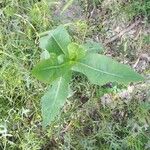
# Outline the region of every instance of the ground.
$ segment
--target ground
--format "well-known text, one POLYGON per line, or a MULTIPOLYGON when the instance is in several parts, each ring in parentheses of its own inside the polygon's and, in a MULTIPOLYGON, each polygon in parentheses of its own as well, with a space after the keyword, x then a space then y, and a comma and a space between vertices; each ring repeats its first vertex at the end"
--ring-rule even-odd
POLYGON ((150 55, 150 4, 149 0, 125 0, 86 0, 70 1, 70 5, 65 4, 69 1, 23 0, 2 0, 0 3, 0 92, 0 150, 56 150, 60 149, 69 150, 150 150, 150 55), (40 34, 53 28, 63 23, 68 29, 74 40, 81 43, 89 39, 91 39, 102 44, 105 50, 104 54, 112 57, 122 63, 129 65, 138 72, 145 78, 144 82, 133 84, 126 86, 112 83, 102 86, 91 85, 85 77, 79 74, 74 76, 71 86, 74 91, 73 95, 69 98, 64 107, 60 116, 45 130, 42 129, 41 121, 42 123, 40 99, 45 90, 46 91, 47 85, 42 83, 34 78, 31 74, 31 70, 39 60, 42 51, 39 47, 39 38, 40 34))

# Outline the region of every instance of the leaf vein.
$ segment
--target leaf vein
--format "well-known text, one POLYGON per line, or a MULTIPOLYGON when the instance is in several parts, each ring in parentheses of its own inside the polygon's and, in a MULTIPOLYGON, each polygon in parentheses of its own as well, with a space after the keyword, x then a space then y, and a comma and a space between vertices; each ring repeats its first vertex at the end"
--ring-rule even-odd
POLYGON ((57 44, 64 54, 65 54, 64 50, 63 49, 53 34, 50 33, 51 36, 57 44))
POLYGON ((103 73, 104 74, 111 75, 116 77, 123 78, 123 76, 118 75, 104 71, 99 69, 95 68, 92 67, 87 65, 80 62, 79 63, 79 64, 86 67, 96 71, 99 72, 103 73))

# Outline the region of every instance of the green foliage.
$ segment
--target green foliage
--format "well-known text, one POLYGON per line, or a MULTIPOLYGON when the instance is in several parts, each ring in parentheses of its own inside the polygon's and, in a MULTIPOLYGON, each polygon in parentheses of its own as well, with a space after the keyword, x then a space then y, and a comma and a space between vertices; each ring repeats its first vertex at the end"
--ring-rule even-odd
POLYGON ((48 35, 41 38, 40 43, 40 47, 46 49, 48 51, 50 52, 48 53, 55 53, 59 55, 60 54, 67 54, 67 47, 70 42, 71 44, 71 40, 69 36, 69 35, 63 26, 59 26, 57 29, 51 31, 51 33, 50 31, 48 35))
POLYGON ((142 77, 138 74, 136 73, 127 66, 126 66, 115 61, 108 57, 98 54, 88 53, 85 58, 79 61, 73 66, 73 70, 79 72, 80 72, 87 76, 90 81, 94 84, 103 85, 109 82, 113 82, 126 83, 124 84, 134 81, 138 81, 142 80, 142 77))
POLYGON ((32 70, 32 74, 38 78, 36 79, 38 79, 46 83, 52 82, 56 79, 62 75, 66 73, 66 71, 68 71, 70 67, 71 66, 69 62, 68 62, 61 64, 60 65, 60 60, 59 60, 62 55, 58 56, 58 58, 55 56, 53 56, 51 55, 50 59, 43 60, 37 64, 35 68, 32 70))
POLYGON ((102 85, 108 82, 117 82, 126 84, 130 82, 142 81, 143 79, 139 74, 135 72, 127 66, 119 63, 115 61, 108 57, 98 54, 98 48, 101 53, 101 46, 94 42, 92 42, 91 47, 89 42, 87 46, 78 45, 77 43, 72 43, 69 35, 66 30, 63 26, 59 26, 54 30, 50 31, 48 35, 40 40, 40 47, 46 49, 50 54, 50 58, 42 61, 34 68, 32 72, 35 77, 42 81, 46 82, 51 83, 51 85, 46 94, 42 98, 42 108, 43 122, 44 126, 49 125, 59 113, 61 108, 64 104, 67 98, 68 92, 69 94, 68 87, 71 76, 71 72, 74 71, 80 72, 87 76, 91 83, 99 85, 102 85))
POLYGON ((43 121, 43 126, 45 126, 49 124, 49 122, 53 121, 55 117, 59 112, 61 107, 63 106, 66 100, 68 95, 69 87, 68 88, 69 84, 70 75, 69 72, 67 76, 63 75, 55 80, 52 84, 52 86, 50 86, 48 90, 42 98, 42 114, 44 122, 43 121))
POLYGON ((68 49, 69 57, 70 60, 79 60, 85 56, 85 52, 84 47, 81 46, 75 43, 72 43, 68 45, 68 49))
POLYGON ((121 1, 120 6, 119 10, 121 10, 118 12, 122 11, 129 20, 131 20, 135 17, 140 16, 142 16, 148 19, 147 20, 149 23, 150 11, 150 1, 148 0, 130 0, 132 1, 122 2, 121 1))
MULTIPOLYGON (((38 34, 51 29, 58 25, 60 23, 56 20, 55 7, 57 11, 62 1, 54 0, 1 0, 0 3, 1 14, 0 31, 0 113, 0 150, 21 150, 72 149, 85 149, 96 150, 101 149, 106 150, 111 149, 142 150, 146 150, 150 149, 150 117, 148 101, 150 97, 147 97, 150 88, 149 85, 149 80, 143 83, 135 85, 135 89, 132 94, 133 98, 129 103, 125 104, 124 99, 111 100, 117 102, 117 106, 114 108, 108 106, 102 107, 101 98, 105 93, 113 93, 114 97, 118 97, 116 93, 126 87, 112 83, 110 88, 109 84, 100 87, 90 84, 84 75, 73 74, 71 85, 71 89, 75 91, 73 96, 69 98, 60 117, 52 123, 46 131, 41 130, 40 100, 46 85, 31 77, 30 71, 33 66, 39 59, 41 51, 45 59, 49 58, 49 54, 47 50, 38 50, 38 34)), ((112 29, 115 22, 113 20, 115 14, 103 7, 98 15, 101 16, 102 20, 98 21, 93 20, 94 14, 91 19, 95 22, 91 24, 89 19, 84 17, 86 12, 82 13, 79 18, 70 18, 67 22, 60 17, 61 21, 66 23, 74 22, 74 27, 70 27, 71 34, 76 33, 72 37, 81 43, 87 38, 94 37, 99 32, 99 28, 108 20, 113 21, 103 27, 101 34, 102 40, 107 38, 106 32, 112 29), (109 13, 103 14, 106 10, 109 13)), ((124 50, 125 60, 132 57, 129 61, 130 64, 135 62, 139 53, 149 53, 148 45, 150 41, 147 34, 148 24, 144 21, 138 26, 140 29, 139 36, 131 40, 132 36, 127 36, 127 51, 124 50)), ((122 54, 119 50, 118 44, 124 45, 124 40, 121 40, 112 45, 109 45, 112 49, 117 51, 117 57, 121 59, 122 54)), ((79 1, 74 1, 73 6, 86 7, 86 0, 81 0, 79 1)), ((126 17, 121 20, 125 20, 125 24, 120 23, 122 27, 133 22, 126 22, 126 17)), ((149 72, 149 68, 142 71, 148 78, 149 72)), ((64 58, 63 54, 58 57, 59 63, 61 63, 64 58)), ((119 14, 124 14, 123 9, 117 10, 119 14)), ((71 5, 69 12, 76 12, 71 5)), ((102 7, 101 6, 97 6, 96 10, 102 7)), ((67 14, 67 10, 62 16, 67 14)), ((120 20, 121 16, 116 18, 120 20)), ((130 1, 126 1, 127 5, 130 1)), ((130 15, 129 11, 126 15, 130 15)), ((145 5, 138 5, 142 7, 145 5)), ((86 13, 90 12, 92 8, 91 9, 86 13)), ((115 9, 113 4, 112 7, 115 9)))

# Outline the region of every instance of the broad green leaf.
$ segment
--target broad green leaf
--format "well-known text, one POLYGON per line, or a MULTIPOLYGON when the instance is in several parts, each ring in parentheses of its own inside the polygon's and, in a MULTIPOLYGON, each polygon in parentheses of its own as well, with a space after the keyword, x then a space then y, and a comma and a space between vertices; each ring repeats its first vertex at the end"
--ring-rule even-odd
POLYGON ((63 106, 67 98, 69 91, 69 85, 70 77, 71 77, 69 73, 68 76, 64 76, 60 77, 56 80, 53 82, 52 86, 50 86, 48 90, 42 98, 42 102, 41 100, 42 106, 42 110, 43 122, 43 126, 45 127, 50 124, 51 121, 54 121, 55 117, 60 113, 60 110, 63 106))
POLYGON ((45 36, 40 38, 39 42, 40 42, 39 46, 43 49, 47 49, 46 50, 50 52, 48 53, 55 53, 59 55, 60 54, 67 54, 67 50, 68 52, 67 47, 70 42, 71 44, 71 40, 69 35, 67 31, 63 26, 61 26, 57 27, 55 30, 51 30, 48 35, 45 36))
POLYGON ((101 53, 105 50, 104 49, 101 43, 98 43, 91 40, 88 40, 87 43, 86 42, 83 46, 87 51, 88 52, 97 53, 101 53))
POLYGON ((79 45, 76 43, 72 43, 74 42, 70 43, 68 46, 68 51, 70 61, 71 60, 76 60, 80 59, 84 57, 86 52, 83 46, 79 45))
POLYGON ((62 75, 66 73, 66 70, 67 72, 70 68, 71 64, 69 62, 67 63, 68 62, 61 64, 60 65, 57 59, 58 58, 51 58, 49 59, 43 60, 36 65, 33 69, 32 72, 33 76, 34 76, 39 80, 43 81, 45 83, 49 83, 51 82, 62 75))
POLYGON ((107 83, 110 82, 117 82, 126 84, 130 82, 134 82, 143 80, 143 79, 139 74, 135 72, 129 67, 125 65, 119 63, 115 61, 110 58, 99 54, 89 53, 85 58, 77 62, 76 65, 71 68, 75 71, 80 72, 87 76, 90 81, 94 84, 102 85, 107 83))

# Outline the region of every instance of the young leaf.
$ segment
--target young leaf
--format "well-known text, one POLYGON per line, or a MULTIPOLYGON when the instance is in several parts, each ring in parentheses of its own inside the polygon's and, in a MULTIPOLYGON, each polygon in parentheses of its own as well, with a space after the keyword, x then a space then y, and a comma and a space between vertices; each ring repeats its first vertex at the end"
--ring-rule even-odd
POLYGON ((102 44, 95 42, 91 40, 88 40, 90 41, 86 41, 88 42, 83 45, 83 46, 87 52, 98 53, 102 53, 104 49, 102 45, 102 44))
POLYGON ((57 57, 58 63, 59 64, 60 64, 64 63, 65 59, 65 55, 63 54, 62 54, 57 57))
POLYGON ((59 62, 58 62, 57 58, 52 58, 44 60, 43 60, 36 65, 33 69, 32 72, 33 76, 34 76, 38 79, 44 82, 45 83, 49 83, 66 73, 66 71, 68 71, 70 69, 71 65, 68 61, 68 63, 59 64, 59 62))
POLYGON ((77 62, 76 65, 71 68, 75 71, 80 72, 87 76, 90 81, 94 84, 102 85, 107 83, 110 82, 117 82, 126 84, 130 82, 134 82, 143 80, 143 79, 139 74, 135 72, 127 66, 119 63, 115 61, 108 57, 101 55, 92 53, 88 53, 85 58, 77 62))
POLYGON ((71 60, 76 60, 80 59, 84 57, 86 52, 83 46, 79 45, 76 43, 72 43, 74 42, 70 43, 68 46, 68 51, 70 61, 71 60))
POLYGON ((46 50, 45 50, 41 53, 40 57, 40 61, 41 60, 49 59, 50 57, 50 55, 48 51, 46 50))
POLYGON ((54 120, 56 116, 60 113, 60 109, 64 104, 67 98, 69 91, 69 86, 70 76, 64 76, 60 77, 56 80, 53 82, 52 86, 50 86, 48 90, 42 98, 42 102, 41 100, 42 106, 42 110, 43 122, 43 126, 45 127, 50 124, 50 122, 54 120))
POLYGON ((46 50, 50 52, 48 53, 55 53, 59 55, 60 54, 67 54, 67 50, 68 52, 67 47, 70 42, 71 44, 71 40, 69 35, 65 28, 62 26, 57 27, 55 30, 50 31, 48 35, 40 38, 40 46, 42 49, 46 49, 46 50))

